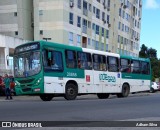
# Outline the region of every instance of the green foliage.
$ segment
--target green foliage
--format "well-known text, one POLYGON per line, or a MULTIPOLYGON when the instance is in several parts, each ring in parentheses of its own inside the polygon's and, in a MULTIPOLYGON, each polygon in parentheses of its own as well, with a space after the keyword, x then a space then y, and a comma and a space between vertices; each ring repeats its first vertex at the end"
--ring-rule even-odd
POLYGON ((148 47, 147 47, 143 44, 142 43, 141 49, 139 53, 139 56, 142 58, 147 58, 148 56, 147 51, 148 53, 148 47))
POLYGON ((144 58, 150 58, 152 71, 152 79, 154 82, 155 78, 159 78, 160 76, 160 60, 158 60, 157 55, 157 50, 152 48, 147 49, 149 48, 143 44, 142 43, 141 49, 139 53, 139 57, 144 58))
POLYGON ((142 58, 157 58, 157 50, 152 48, 149 48, 143 44, 142 43, 141 49, 139 53, 139 56, 142 58))

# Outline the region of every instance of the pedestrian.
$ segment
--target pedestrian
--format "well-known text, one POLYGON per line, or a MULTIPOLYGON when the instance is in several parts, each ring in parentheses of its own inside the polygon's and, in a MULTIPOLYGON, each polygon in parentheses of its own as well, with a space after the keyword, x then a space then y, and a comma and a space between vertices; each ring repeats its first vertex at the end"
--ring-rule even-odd
POLYGON ((3 82, 2 78, 3 78, 0 74, 0 96, 1 96, 3 92, 3 87, 2 89, 3 85, 3 82))
POLYGON ((5 74, 4 81, 3 80, 5 87, 6 100, 10 99, 8 98, 9 96, 11 100, 12 99, 10 87, 10 81, 11 83, 9 76, 8 78, 8 74, 5 74))

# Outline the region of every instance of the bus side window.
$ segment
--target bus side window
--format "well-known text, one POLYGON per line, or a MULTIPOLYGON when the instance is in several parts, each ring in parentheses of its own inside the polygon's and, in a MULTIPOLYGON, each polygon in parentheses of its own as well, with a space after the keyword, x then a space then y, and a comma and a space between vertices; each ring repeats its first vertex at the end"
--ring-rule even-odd
POLYGON ((140 69, 141 71, 140 61, 136 60, 131 60, 131 69, 132 73, 137 73, 137 74, 141 72, 140 69))
POLYGON ((91 54, 89 53, 83 52, 79 52, 77 53, 78 61, 78 68, 89 70, 93 69, 92 68, 92 63, 91 54))
POLYGON ((62 53, 59 51, 49 50, 45 50, 43 54, 43 56, 44 60, 43 58, 44 66, 45 70, 56 71, 63 71, 63 66, 62 53))
POLYGON ((51 50, 49 50, 45 49, 43 52, 43 58, 44 66, 47 67, 51 67, 51 62, 52 64, 51 57, 51 50))
POLYGON ((141 72, 142 74, 146 74, 149 75, 150 73, 150 72, 149 69, 150 71, 149 67, 149 63, 147 62, 141 62, 141 72))
POLYGON ((99 56, 100 60, 100 70, 102 71, 106 71, 107 67, 106 66, 106 57, 102 55, 99 56))
POLYGON ((94 70, 100 70, 100 68, 99 59, 97 54, 93 54, 93 66, 94 70))
POLYGON ((131 68, 130 61, 131 60, 122 58, 120 59, 121 71, 121 72, 130 73, 131 72, 131 68))
POLYGON ((91 70, 92 68, 92 58, 90 53, 86 53, 87 61, 87 68, 85 69, 91 70))
POLYGON ((119 70, 119 61, 117 57, 108 56, 107 58, 108 66, 108 71, 113 72, 118 72, 119 70))
POLYGON ((76 68, 77 66, 77 60, 76 55, 76 51, 68 50, 66 50, 65 53, 66 63, 66 67, 69 68, 76 68))
POLYGON ((94 70, 102 71, 106 71, 107 70, 106 61, 106 57, 103 55, 101 55, 93 54, 93 66, 94 70))

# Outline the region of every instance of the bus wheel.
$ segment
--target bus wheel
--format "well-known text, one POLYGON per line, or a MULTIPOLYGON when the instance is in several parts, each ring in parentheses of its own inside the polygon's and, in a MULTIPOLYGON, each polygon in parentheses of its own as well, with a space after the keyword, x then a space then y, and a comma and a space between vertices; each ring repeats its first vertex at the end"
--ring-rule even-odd
POLYGON ((155 92, 153 88, 150 88, 150 93, 154 93, 155 92))
POLYGON ((54 96, 55 95, 49 94, 42 94, 44 95, 40 95, 41 100, 46 101, 51 101, 54 96))
POLYGON ((64 98, 67 100, 75 100, 77 96, 78 92, 78 90, 77 86, 71 83, 70 83, 66 85, 66 88, 64 98))
POLYGON ((127 97, 129 95, 130 91, 130 89, 128 85, 127 84, 123 84, 122 89, 122 93, 118 93, 117 96, 119 98, 127 97))
POLYGON ((98 93, 97 96, 99 99, 107 99, 109 97, 109 93, 98 93))

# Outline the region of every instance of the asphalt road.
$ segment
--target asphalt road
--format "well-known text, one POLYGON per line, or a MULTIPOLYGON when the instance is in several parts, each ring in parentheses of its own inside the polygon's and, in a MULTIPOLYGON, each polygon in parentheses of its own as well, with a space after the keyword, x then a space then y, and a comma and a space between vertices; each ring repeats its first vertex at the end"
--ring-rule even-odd
MULTIPOLYGON (((106 130, 106 128, 110 130, 153 130, 159 130, 160 124, 160 93, 153 93, 155 94, 147 93, 142 93, 138 94, 131 95, 126 98, 117 98, 116 96, 112 96, 108 99, 98 99, 96 95, 92 95, 82 96, 78 97, 77 100, 71 101, 66 101, 63 97, 58 97, 49 102, 45 102, 41 101, 39 97, 25 96, 17 96, 12 100, 5 100, 5 97, 0 97, 0 121, 25 121, 23 122, 30 121, 28 122, 35 121, 92 121, 106 121, 106 123, 95 124, 98 122, 93 122, 89 123, 85 122, 77 125, 78 127, 70 122, 69 126, 67 127, 60 124, 60 125, 55 124, 54 130, 85 130, 83 129, 90 130, 106 130), (132 127, 126 126, 128 127, 122 127, 129 123, 132 121, 131 124, 132 126, 139 122, 147 121, 155 123, 154 121, 159 121, 158 125, 159 127, 132 127), (123 123, 123 125, 118 125, 118 127, 108 127, 109 126, 104 124, 107 123, 110 125, 113 123, 123 123), (118 122, 108 122, 107 121, 118 121, 118 122), (103 125, 107 127, 102 127, 103 125)), ((54 127, 46 127, 42 128, 38 128, 36 129, 42 130, 46 130, 47 129, 52 130, 54 127)), ((29 130, 34 130, 35 128, 26 128, 29 130)), ((20 129, 25 129, 24 127, 20 129)))
POLYGON ((38 97, 16 97, 12 100, 7 101, 2 98, 6 98, 4 97, 0 97, 0 120, 3 121, 59 121, 119 121, 126 120, 124 121, 137 120, 160 120, 160 96, 159 92, 154 94, 140 94, 132 95, 127 98, 116 98, 112 96, 108 99, 99 99, 95 96, 82 96, 77 98, 79 99, 72 101, 68 101, 62 98, 55 98, 51 101, 49 102, 45 102, 41 101, 38 97))

